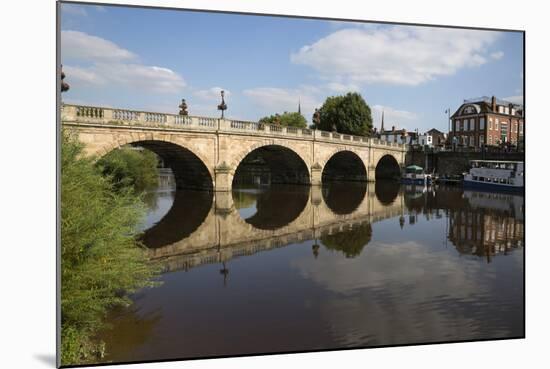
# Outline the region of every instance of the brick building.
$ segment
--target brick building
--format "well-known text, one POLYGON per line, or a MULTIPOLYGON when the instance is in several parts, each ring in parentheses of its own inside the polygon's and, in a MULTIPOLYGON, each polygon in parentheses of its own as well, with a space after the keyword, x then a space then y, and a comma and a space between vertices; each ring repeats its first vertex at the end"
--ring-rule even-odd
POLYGON ((507 143, 522 148, 524 140, 524 124, 523 105, 513 103, 493 97, 490 98, 485 96, 475 99, 466 100, 451 117, 451 131, 449 135, 450 143, 455 143, 460 146, 467 146, 471 147, 496 146, 507 143))

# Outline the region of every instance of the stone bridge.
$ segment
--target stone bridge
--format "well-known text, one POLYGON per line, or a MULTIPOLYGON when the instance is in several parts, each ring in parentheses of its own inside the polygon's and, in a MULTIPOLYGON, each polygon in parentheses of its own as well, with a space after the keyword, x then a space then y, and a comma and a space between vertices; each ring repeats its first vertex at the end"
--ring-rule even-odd
POLYGON ((84 144, 86 153, 100 157, 121 146, 132 145, 144 147, 158 154, 175 175, 177 187, 213 190, 217 192, 231 190, 234 179, 246 160, 250 161, 260 155, 270 169, 272 183, 289 183, 319 186, 325 181, 336 180, 372 181, 389 173, 393 176, 397 175, 405 163, 406 146, 364 137, 314 130, 263 124, 252 122, 205 117, 185 116, 149 112, 62 104, 61 123, 64 128, 75 132, 84 144))
MULTIPOLYGON (((396 191, 392 201, 382 201, 375 195, 374 184, 370 184, 357 191, 352 202, 342 207, 340 203, 332 201, 325 191, 319 187, 304 188, 305 198, 303 202, 298 201, 300 210, 295 213, 294 219, 288 219, 288 223, 275 228, 255 225, 252 217, 244 220, 234 205, 233 195, 229 192, 216 192, 210 208, 206 209, 202 223, 198 222, 195 229, 186 231, 181 229, 181 214, 177 214, 178 208, 177 200, 162 221, 145 233, 144 237, 156 242, 150 250, 150 258, 161 261, 166 270, 183 269, 202 264, 225 261, 234 257, 271 249, 339 233, 389 218, 398 217, 404 214, 403 198, 396 191), (170 239, 162 239, 161 234, 173 234, 176 229, 182 230, 181 236, 170 239)), ((190 208, 188 203, 184 208, 190 208)))

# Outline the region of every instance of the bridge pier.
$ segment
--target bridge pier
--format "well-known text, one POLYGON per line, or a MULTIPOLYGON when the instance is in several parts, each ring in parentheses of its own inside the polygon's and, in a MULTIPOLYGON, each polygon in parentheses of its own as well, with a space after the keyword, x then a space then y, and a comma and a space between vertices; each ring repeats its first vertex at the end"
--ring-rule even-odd
POLYGON ((223 162, 217 166, 214 170, 215 176, 215 181, 214 192, 224 192, 231 191, 232 187, 232 181, 231 168, 227 163, 223 162))
POLYGON ((311 168, 311 176, 310 181, 312 186, 321 186, 322 184, 322 169, 323 169, 319 163, 315 163, 311 168))

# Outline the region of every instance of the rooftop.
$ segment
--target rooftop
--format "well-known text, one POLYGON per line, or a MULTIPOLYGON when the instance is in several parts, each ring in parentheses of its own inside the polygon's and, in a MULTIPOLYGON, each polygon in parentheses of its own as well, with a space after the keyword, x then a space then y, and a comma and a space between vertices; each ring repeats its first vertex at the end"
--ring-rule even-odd
MULTIPOLYGON (((492 102, 492 98, 488 96, 481 96, 481 97, 466 99, 465 98, 464 103, 474 103, 485 102, 490 105, 492 102)), ((521 104, 514 103, 509 101, 497 98, 496 99, 496 103, 499 105, 509 105, 511 104, 516 107, 523 107, 523 105, 521 104)))

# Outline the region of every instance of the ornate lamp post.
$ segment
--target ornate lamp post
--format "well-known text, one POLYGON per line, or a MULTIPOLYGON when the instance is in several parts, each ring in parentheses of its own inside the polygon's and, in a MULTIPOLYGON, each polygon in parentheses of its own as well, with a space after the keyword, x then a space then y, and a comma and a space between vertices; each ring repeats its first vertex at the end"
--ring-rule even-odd
POLYGON ((185 99, 182 99, 180 104, 179 107, 180 108, 179 115, 186 116, 188 115, 187 106, 185 99))
POLYGON ((227 110, 227 105, 224 100, 224 90, 221 90, 221 96, 222 100, 220 104, 219 104, 217 108, 219 111, 220 109, 222 113, 221 115, 221 119, 225 118, 224 117, 224 111, 227 110))
POLYGON ((312 118, 312 120, 314 127, 315 131, 317 129, 320 123, 320 113, 318 108, 316 108, 312 118))
POLYGON ((70 88, 69 84, 65 82, 64 81, 65 75, 62 69, 62 65, 61 68, 61 92, 65 92, 69 90, 70 88))

